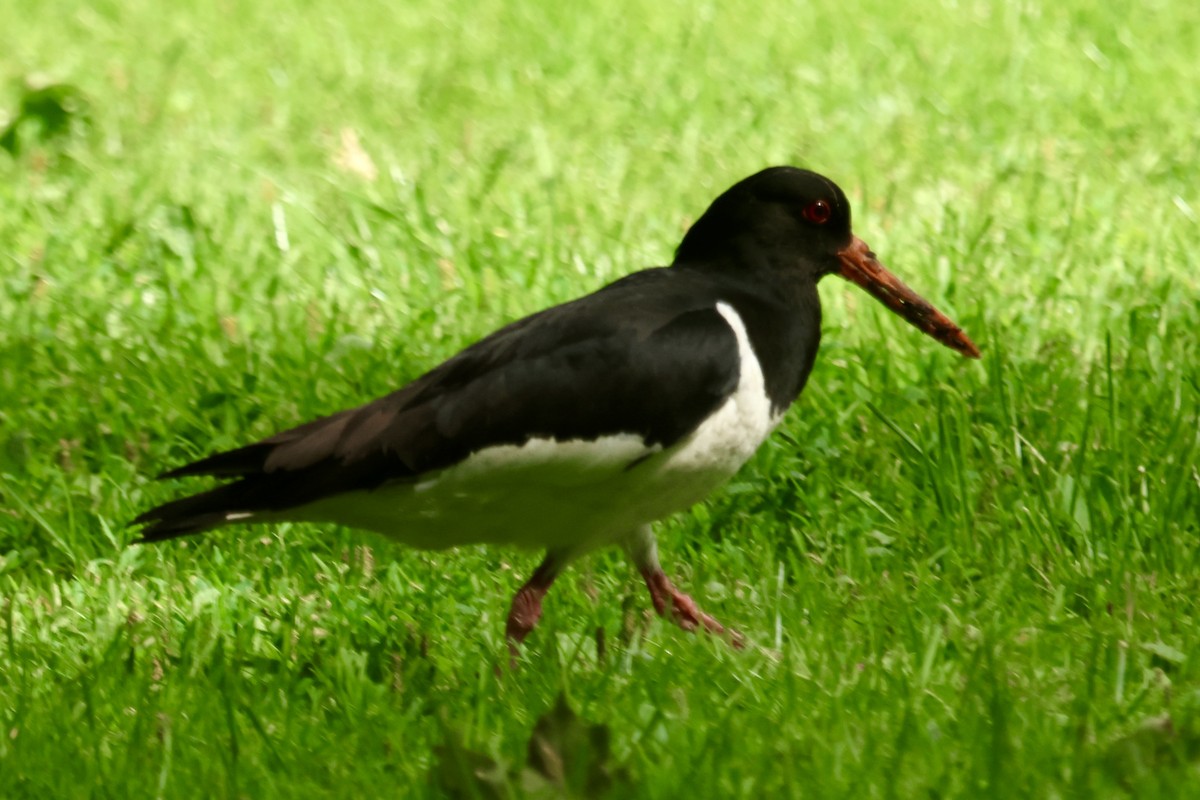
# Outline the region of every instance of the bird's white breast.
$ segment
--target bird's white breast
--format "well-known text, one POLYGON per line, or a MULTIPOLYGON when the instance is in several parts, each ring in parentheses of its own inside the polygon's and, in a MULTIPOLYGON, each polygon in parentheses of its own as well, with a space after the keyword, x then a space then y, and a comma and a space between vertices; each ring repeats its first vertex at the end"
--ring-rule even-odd
POLYGON ((715 307, 732 329, 737 341, 739 357, 739 378, 736 390, 723 404, 675 448, 668 461, 676 469, 712 469, 732 475, 754 452, 779 421, 780 415, 772 415, 770 400, 766 393, 764 376, 743 322, 732 306, 722 302, 715 307))

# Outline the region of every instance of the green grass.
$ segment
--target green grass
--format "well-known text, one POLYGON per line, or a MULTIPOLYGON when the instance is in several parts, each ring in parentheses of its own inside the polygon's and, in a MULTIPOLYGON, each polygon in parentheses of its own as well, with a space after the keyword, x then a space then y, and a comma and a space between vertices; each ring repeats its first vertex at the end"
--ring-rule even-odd
POLYGON ((475 783, 456 765, 475 758, 518 771, 534 724, 563 692, 580 719, 608 728, 611 767, 635 797, 1200 797, 1200 203, 1195 174, 1200 158, 1200 4, 1171 0, 1107 9, 1092 3, 927 3, 906 9, 878 0, 794 4, 651 2, 506 4, 501 2, 181 3, 43 1, 0 5, 0 107, 16 118, 16 137, 0 160, 0 797, 439 796, 457 774, 464 796, 521 796, 528 783, 475 783), (665 564, 712 611, 754 642, 742 653, 644 616, 649 600, 617 552, 593 555, 559 581, 518 672, 501 671, 506 602, 538 557, 493 548, 422 554, 365 534, 319 526, 235 529, 159 548, 131 547, 127 519, 178 489, 152 482, 155 471, 389 391, 505 321, 589 291, 628 271, 668 261, 684 227, 726 185, 773 162, 811 166, 839 181, 855 203, 856 229, 894 270, 963 325, 985 352, 971 363, 916 333, 846 283, 825 282, 825 341, 808 389, 773 438, 724 492, 659 526, 665 564), (40 72, 63 84, 64 127, 26 103, 26 77, 40 72), (377 171, 373 180, 339 163, 344 129, 354 131, 377 171))

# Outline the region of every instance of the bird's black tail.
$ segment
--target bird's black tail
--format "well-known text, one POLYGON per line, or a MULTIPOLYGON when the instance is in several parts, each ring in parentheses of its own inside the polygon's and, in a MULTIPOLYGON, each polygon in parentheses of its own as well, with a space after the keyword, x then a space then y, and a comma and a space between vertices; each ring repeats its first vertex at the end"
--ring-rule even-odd
POLYGON ((254 508, 254 503, 248 502, 247 481, 242 480, 190 496, 165 503, 143 513, 129 524, 143 526, 139 542, 155 542, 203 532, 228 523, 252 521, 261 508, 254 508))
POLYGON ((280 513, 341 491, 374 487, 395 474, 395 468, 381 469, 379 463, 389 458, 383 450, 373 458, 360 458, 351 466, 336 453, 347 425, 360 410, 351 409, 300 426, 247 446, 215 454, 159 475, 160 479, 202 476, 210 476, 230 481, 213 489, 162 504, 138 516, 129 524, 142 527, 140 542, 155 542, 203 532, 226 524, 278 520, 280 513), (278 456, 282 447, 285 455, 280 464, 272 465, 270 461, 278 456))

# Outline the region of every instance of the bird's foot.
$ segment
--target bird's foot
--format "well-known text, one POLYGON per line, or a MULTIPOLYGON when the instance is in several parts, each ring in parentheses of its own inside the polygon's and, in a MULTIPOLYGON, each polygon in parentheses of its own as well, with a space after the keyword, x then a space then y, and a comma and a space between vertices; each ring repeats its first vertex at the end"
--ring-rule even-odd
POLYGON ((744 645, 744 638, 740 632, 726 628, 712 616, 702 611, 691 597, 677 588, 673 584, 661 569, 652 569, 641 572, 650 593, 655 609, 660 616, 669 617, 684 630, 691 632, 702 626, 707 631, 712 634, 727 637, 734 648, 741 649, 744 645))

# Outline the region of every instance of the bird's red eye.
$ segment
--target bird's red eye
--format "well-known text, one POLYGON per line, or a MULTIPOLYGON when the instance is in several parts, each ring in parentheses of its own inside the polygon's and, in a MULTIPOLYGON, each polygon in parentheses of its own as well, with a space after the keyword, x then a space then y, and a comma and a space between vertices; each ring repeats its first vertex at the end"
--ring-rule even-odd
POLYGON ((803 216, 809 221, 815 224, 822 225, 826 224, 832 216, 832 209, 829 203, 824 200, 817 200, 807 205, 803 210, 803 216))

